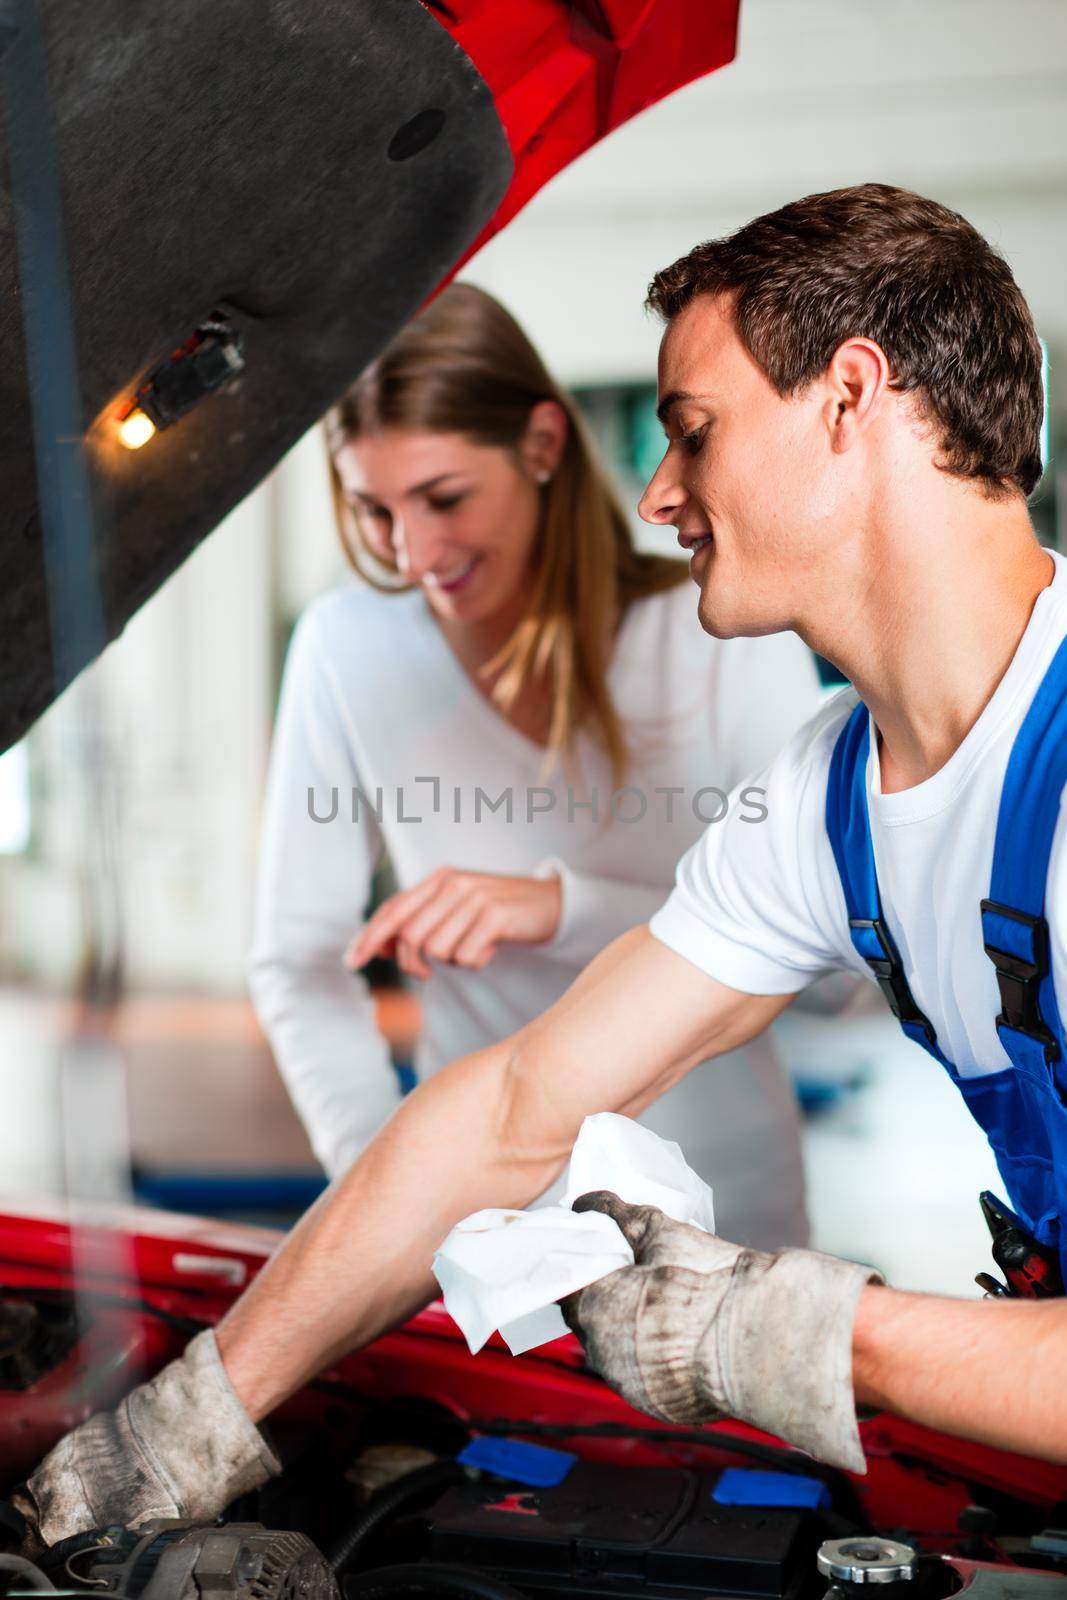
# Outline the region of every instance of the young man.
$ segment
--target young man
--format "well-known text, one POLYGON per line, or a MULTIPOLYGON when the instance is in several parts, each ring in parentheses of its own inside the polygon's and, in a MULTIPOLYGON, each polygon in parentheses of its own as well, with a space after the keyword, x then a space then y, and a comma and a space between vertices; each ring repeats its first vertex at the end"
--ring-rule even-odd
MULTIPOLYGON (((1045 1243, 1056 1243, 1067 1184, 1067 1062, 1054 988, 1067 995, 1067 849, 1058 820, 1067 756, 1067 570, 1035 541, 1025 503, 1040 474, 1041 358, 1029 313, 1006 265, 962 218, 916 195, 872 185, 806 199, 694 251, 654 280, 650 301, 667 321, 660 359, 661 411, 669 444, 640 508, 649 521, 674 525, 691 556, 703 627, 721 638, 793 628, 853 682, 763 773, 768 818, 757 827, 736 807, 684 859, 666 907, 598 956, 559 1004, 513 1038, 457 1062, 410 1097, 356 1165, 307 1216, 221 1326, 117 1410, 65 1439, 32 1480, 25 1504, 48 1542, 78 1528, 164 1515, 206 1516, 274 1468, 256 1421, 328 1362, 408 1315, 431 1295, 430 1256, 456 1219, 485 1205, 524 1206, 557 1175, 585 1114, 607 1108, 635 1114, 700 1060, 752 1038, 822 971, 875 969, 908 1030, 950 1070, 995 1144, 1011 1199, 1045 1243)), ((964 1302, 892 1291, 853 1265, 799 1250, 761 1256, 606 1197, 588 1201, 614 1212, 636 1247, 637 1263, 572 1298, 567 1307, 597 1366, 639 1406, 679 1421, 732 1413, 843 1465, 862 1471, 854 1405, 871 1403, 970 1438, 1067 1461, 1067 1303, 964 1302), (1013 1371, 1013 1406, 1003 1406, 1001 1372, 1013 1371)))

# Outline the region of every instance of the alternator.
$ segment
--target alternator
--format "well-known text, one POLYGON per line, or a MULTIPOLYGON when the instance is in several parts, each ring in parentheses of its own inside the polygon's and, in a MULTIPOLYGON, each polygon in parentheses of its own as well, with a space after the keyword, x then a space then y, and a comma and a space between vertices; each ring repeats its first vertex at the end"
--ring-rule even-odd
POLYGON ((59 1587, 74 1587, 131 1600, 338 1600, 337 1582, 323 1555, 304 1535, 290 1531, 271 1531, 256 1523, 204 1526, 182 1521, 160 1520, 147 1523, 134 1532, 115 1528, 69 1540, 54 1549, 51 1575, 59 1587))

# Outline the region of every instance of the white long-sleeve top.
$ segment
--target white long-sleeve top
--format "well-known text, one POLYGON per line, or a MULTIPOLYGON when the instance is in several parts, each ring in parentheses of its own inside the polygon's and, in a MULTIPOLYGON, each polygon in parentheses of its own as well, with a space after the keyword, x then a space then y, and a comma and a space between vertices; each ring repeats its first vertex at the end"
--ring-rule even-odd
MULTIPOLYGON (((401 888, 414 885, 440 865, 524 876, 556 870, 562 879, 562 915, 554 940, 540 946, 504 945, 480 973, 438 963, 420 990, 425 1024, 414 1063, 419 1077, 515 1031, 556 1001, 592 956, 628 928, 648 920, 668 895, 678 860, 722 810, 733 787, 763 765, 820 704, 818 679, 811 653, 791 634, 721 642, 702 633, 690 583, 634 603, 623 618, 610 668, 610 687, 634 752, 624 790, 614 795, 608 759, 589 737, 579 736, 569 769, 546 772, 545 752, 505 720, 460 667, 418 591, 388 597, 352 582, 316 601, 298 623, 288 655, 273 745, 263 828, 251 984, 254 1004, 298 1113, 328 1174, 348 1166, 399 1102, 398 1084, 365 981, 342 966, 342 954, 365 917, 373 873, 386 850, 401 888)), ((647 1112, 644 1120, 681 1143, 687 1157, 714 1187, 719 1228, 753 1245, 802 1242, 807 1232, 795 1101, 766 1036, 729 1056, 704 1064, 647 1112)), ((761 827, 762 796, 728 802, 761 827)))

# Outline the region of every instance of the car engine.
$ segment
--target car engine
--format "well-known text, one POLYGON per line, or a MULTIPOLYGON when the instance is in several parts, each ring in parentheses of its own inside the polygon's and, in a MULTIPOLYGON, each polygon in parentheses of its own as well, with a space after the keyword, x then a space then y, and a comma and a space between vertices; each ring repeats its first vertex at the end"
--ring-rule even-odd
POLYGON ((781 1471, 762 1462, 715 1471, 620 1465, 507 1436, 472 1436, 443 1405, 414 1399, 389 1401, 368 1412, 349 1449, 313 1427, 284 1427, 276 1441, 287 1464, 280 1478, 241 1499, 213 1526, 158 1520, 136 1530, 114 1527, 84 1532, 39 1555, 40 1582, 29 1583, 0 1559, 0 1592, 26 1595, 46 1582, 66 1596, 114 1596, 118 1600, 383 1600, 388 1596, 442 1595, 464 1600, 533 1600, 548 1595, 665 1600, 715 1596, 749 1600, 860 1600, 860 1585, 877 1582, 884 1600, 938 1600, 966 1589, 977 1600, 1067 1600, 1067 1533, 1059 1550, 1030 1538, 1008 1566, 991 1538, 971 1552, 989 1560, 961 1558, 967 1536, 958 1533, 947 1554, 907 1544, 907 1530, 876 1532, 867 1525, 847 1477, 781 1450, 781 1471))

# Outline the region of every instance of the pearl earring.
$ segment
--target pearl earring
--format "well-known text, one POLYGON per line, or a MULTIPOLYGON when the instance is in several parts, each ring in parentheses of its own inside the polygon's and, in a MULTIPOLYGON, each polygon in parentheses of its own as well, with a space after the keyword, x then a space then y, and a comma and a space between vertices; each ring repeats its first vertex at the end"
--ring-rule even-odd
POLYGON ((536 480, 538 484, 543 486, 549 482, 552 475, 550 470, 546 468, 541 468, 536 475, 536 480))

